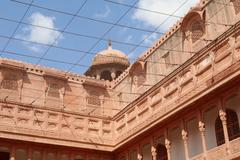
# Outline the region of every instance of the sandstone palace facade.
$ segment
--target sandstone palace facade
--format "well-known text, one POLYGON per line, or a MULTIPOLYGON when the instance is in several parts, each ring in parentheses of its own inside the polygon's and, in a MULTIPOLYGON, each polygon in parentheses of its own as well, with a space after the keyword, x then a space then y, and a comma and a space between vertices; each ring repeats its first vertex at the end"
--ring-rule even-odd
POLYGON ((87 71, 85 76, 34 65, 4 58, 0 59, 0 160, 150 160, 240 160, 240 154, 240 6, 240 0, 202 0, 193 8, 175 25, 134 62, 130 65, 127 57, 109 44, 107 49, 97 54, 92 65, 87 71))

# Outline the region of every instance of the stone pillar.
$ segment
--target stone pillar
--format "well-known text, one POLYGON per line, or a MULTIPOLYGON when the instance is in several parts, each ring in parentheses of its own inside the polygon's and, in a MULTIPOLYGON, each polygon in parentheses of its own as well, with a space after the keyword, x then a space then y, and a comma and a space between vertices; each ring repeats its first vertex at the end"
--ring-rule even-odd
POLYGON ((171 149, 170 151, 171 145, 171 143, 166 137, 165 142, 165 146, 167 150, 167 152, 168 160, 171 160, 171 149))
POLYGON ((152 160, 157 160, 157 151, 155 146, 152 146, 151 149, 152 156, 152 160))
POLYGON ((12 146, 10 154, 10 160, 15 160, 15 153, 16 151, 14 146, 12 146))
POLYGON ((187 133, 183 128, 182 133, 182 138, 184 142, 185 158, 187 160, 189 160, 189 156, 188 145, 188 134, 187 133))
POLYGON ((97 72, 96 79, 100 80, 100 73, 98 73, 97 72))
POLYGON ((113 70, 111 73, 111 78, 114 80, 116 78, 116 74, 113 70))
POLYGON ((142 155, 138 153, 137 158, 139 160, 143 160, 143 159, 142 155))
POLYGON ((207 157, 207 148, 205 136, 205 124, 201 121, 199 121, 198 125, 201 137, 203 152, 205 160, 207 157))
POLYGON ((32 160, 32 149, 30 147, 28 150, 28 159, 26 160, 32 160))
POLYGON ((226 112, 221 109, 219 111, 219 115, 220 119, 222 122, 223 129, 225 142, 226 146, 226 150, 228 154, 229 152, 229 139, 227 125, 227 121, 226 112))
POLYGON ((43 160, 47 160, 47 151, 45 149, 43 152, 43 160))

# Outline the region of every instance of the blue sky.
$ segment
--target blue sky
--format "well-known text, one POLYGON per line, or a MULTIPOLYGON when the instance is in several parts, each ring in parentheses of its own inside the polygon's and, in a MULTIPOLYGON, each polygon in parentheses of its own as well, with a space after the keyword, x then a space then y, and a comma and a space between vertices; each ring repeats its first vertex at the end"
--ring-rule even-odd
POLYGON ((53 67, 61 70, 75 72, 82 74, 86 71, 96 53, 106 48, 108 39, 113 40, 113 48, 120 50, 129 56, 131 63, 157 39, 162 35, 158 33, 164 33, 171 26, 182 16, 188 11, 190 7, 196 4, 198 0, 130 0, 112 0, 114 3, 108 0, 34 0, 31 7, 28 6, 33 0, 0 0, 0 45, 1 57, 6 57, 44 66, 53 67), (175 15, 170 17, 166 14, 175 15), (133 4, 136 7, 130 8, 133 4), (150 12, 142 9, 154 11, 150 12), (153 33, 149 31, 158 31, 153 33), (115 4, 120 3, 127 5, 115 4), (139 45, 137 48, 135 45, 139 45))

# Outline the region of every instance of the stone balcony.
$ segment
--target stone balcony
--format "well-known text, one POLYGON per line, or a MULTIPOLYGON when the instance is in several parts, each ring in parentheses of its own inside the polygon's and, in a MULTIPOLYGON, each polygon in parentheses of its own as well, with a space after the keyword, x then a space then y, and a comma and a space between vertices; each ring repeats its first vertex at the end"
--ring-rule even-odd
MULTIPOLYGON (((116 148, 140 134, 144 132, 172 115, 185 108, 198 99, 209 93, 220 86, 240 75, 240 37, 236 35, 236 30, 232 27, 228 32, 228 33, 221 36, 216 40, 209 44, 207 48, 205 48, 195 55, 184 64, 142 95, 142 96, 121 111, 113 118, 116 136, 116 148)), ((239 27, 239 23, 235 25, 239 27)))
POLYGON ((112 127, 113 124, 111 120, 97 118, 76 114, 42 108, 34 106, 28 106, 19 104, 0 102, 0 131, 1 129, 0 137, 3 138, 15 139, 33 142, 45 143, 50 144, 61 145, 75 147, 81 147, 108 151, 112 150, 113 140, 114 134, 113 136, 112 127))
POLYGON ((230 141, 229 145, 229 149, 227 149, 227 145, 225 144, 218 146, 207 151, 208 152, 204 155, 203 153, 196 156, 190 159, 191 160, 203 160, 207 158, 207 159, 212 160, 229 160, 237 158, 240 156, 240 147, 239 149, 240 143, 240 138, 238 138, 231 141, 230 141))

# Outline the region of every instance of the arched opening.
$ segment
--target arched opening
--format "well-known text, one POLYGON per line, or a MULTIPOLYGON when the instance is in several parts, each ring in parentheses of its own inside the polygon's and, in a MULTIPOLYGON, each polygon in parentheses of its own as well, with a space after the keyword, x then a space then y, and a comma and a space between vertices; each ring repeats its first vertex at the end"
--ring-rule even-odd
POLYGON ((135 87, 136 88, 140 87, 141 86, 145 83, 146 79, 146 72, 142 64, 140 63, 136 63, 132 69, 131 68, 132 76, 132 80, 135 87))
POLYGON ((0 146, 0 160, 9 160, 10 158, 10 153, 8 148, 6 147, 4 147, 0 146))
POLYGON ((156 146, 157 152, 157 160, 167 160, 168 159, 167 154, 167 150, 165 146, 161 144, 159 144, 156 146))
POLYGON ((58 84, 54 83, 50 84, 49 83, 48 92, 48 96, 50 96, 56 98, 60 98, 60 91, 59 93, 60 86, 59 88, 58 84))
POLYGON ((122 73, 122 71, 117 71, 116 74, 116 78, 118 78, 122 73))
POLYGON ((106 70, 102 72, 100 76, 100 80, 101 79, 112 81, 111 72, 107 70, 106 70))
POLYGON ((18 90, 18 86, 17 77, 15 75, 9 74, 11 75, 6 75, 2 82, 1 87, 4 89, 14 90, 18 90))
MULTIPOLYGON (((237 113, 234 111, 230 109, 226 109, 227 121, 227 126, 229 138, 230 141, 239 137, 240 137, 240 132, 238 120, 237 113)), ((215 122, 215 129, 217 144, 218 146, 224 143, 225 143, 223 128, 222 123, 219 116, 218 116, 215 122)))
POLYGON ((196 42, 198 40, 202 37, 204 33, 203 28, 201 22, 201 21, 196 20, 192 22, 191 27, 192 34, 191 35, 192 43, 196 42))

